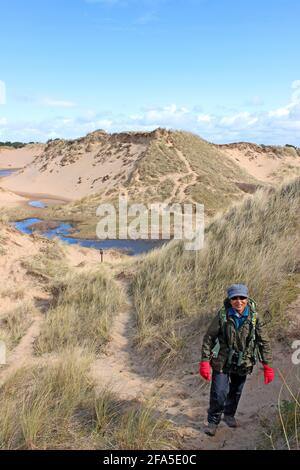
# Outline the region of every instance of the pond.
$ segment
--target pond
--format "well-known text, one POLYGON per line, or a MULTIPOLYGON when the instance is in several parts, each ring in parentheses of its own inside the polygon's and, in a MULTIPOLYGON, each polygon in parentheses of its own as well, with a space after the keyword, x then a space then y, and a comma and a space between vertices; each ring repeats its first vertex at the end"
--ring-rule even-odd
POLYGON ((31 207, 38 208, 47 208, 48 206, 47 204, 41 201, 29 201, 28 203, 31 207))
POLYGON ((18 170, 19 169, 0 169, 0 179, 1 177, 5 177, 9 176, 18 170))
MULTIPOLYGON (((100 249, 114 249, 127 251, 129 255, 136 255, 147 252, 155 248, 157 248, 168 242, 170 240, 116 240, 98 240, 82 239, 70 237, 70 233, 73 229, 72 224, 64 222, 65 223, 60 223, 54 228, 48 228, 45 232, 41 233, 48 238, 52 238, 56 237, 69 244, 78 244, 84 247, 100 249)), ((15 228, 26 234, 32 234, 33 232, 32 226, 39 223, 46 222, 39 218, 31 218, 20 221, 14 223, 15 228)))

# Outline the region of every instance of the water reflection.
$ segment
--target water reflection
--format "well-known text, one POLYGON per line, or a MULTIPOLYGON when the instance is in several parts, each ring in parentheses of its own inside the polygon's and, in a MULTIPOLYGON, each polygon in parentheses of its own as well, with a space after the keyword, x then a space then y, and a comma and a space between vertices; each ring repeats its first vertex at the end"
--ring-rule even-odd
MULTIPOLYGON (((131 255, 136 255, 150 251, 151 249, 159 247, 168 242, 168 240, 113 240, 94 240, 73 238, 69 236, 70 232, 73 228, 72 224, 64 222, 65 223, 59 223, 55 228, 47 228, 47 230, 42 234, 48 238, 56 237, 69 244, 78 244, 84 247, 100 249, 100 248, 107 249, 115 249, 124 250, 131 255)), ((33 232, 32 226, 38 223, 46 222, 39 218, 31 218, 20 221, 14 223, 15 228, 24 233, 28 234, 32 234, 33 232)))

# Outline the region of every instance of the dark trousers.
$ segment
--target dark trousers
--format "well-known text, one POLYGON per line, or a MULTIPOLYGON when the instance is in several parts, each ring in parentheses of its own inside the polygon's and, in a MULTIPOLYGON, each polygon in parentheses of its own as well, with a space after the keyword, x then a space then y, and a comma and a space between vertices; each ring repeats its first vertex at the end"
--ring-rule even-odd
POLYGON ((223 411, 225 415, 234 416, 236 412, 237 408, 247 376, 246 375, 242 376, 236 374, 213 371, 210 393, 210 403, 208 411, 208 422, 211 423, 219 424, 223 411))

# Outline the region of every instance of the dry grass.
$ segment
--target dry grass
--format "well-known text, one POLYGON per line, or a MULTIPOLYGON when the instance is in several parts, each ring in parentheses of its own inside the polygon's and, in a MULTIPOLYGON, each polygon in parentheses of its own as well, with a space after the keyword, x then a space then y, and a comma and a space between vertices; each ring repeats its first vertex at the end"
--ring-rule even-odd
POLYGON ((63 278, 69 270, 66 261, 66 249, 62 242, 58 240, 48 240, 35 234, 35 238, 40 241, 41 247, 38 254, 34 255, 35 256, 24 257, 21 262, 22 266, 26 270, 29 275, 37 279, 44 284, 46 288, 52 285, 52 283, 63 278))
POLYGON ((20 206, 8 208, 1 208, 2 214, 2 218, 8 222, 13 222, 18 221, 29 218, 36 217, 40 218, 39 217, 43 218, 43 210, 45 209, 37 209, 30 207, 32 206, 27 206, 23 205, 25 206, 20 206))
POLYGON ((123 294, 118 286, 103 269, 96 272, 89 272, 75 275, 71 273, 61 280, 52 285, 53 301, 53 306, 48 312, 47 318, 40 336, 36 343, 36 351, 40 353, 60 351, 66 347, 79 345, 97 353, 108 340, 114 317, 124 301, 123 294))
POLYGON ((0 339, 5 340, 7 348, 11 350, 17 345, 28 329, 32 322, 33 316, 36 310, 32 302, 28 301, 17 304, 13 309, 12 309, 2 315, 0 319, 0 339))
POLYGON ((265 436, 268 439, 264 439, 262 447, 266 449, 281 450, 299 450, 300 424, 299 390, 297 394, 297 399, 293 400, 283 400, 278 403, 277 408, 278 414, 276 418, 273 422, 273 425, 268 427, 265 431, 265 436))
POLYGON ((139 266, 132 287, 137 323, 137 339, 141 347, 151 345, 152 357, 165 362, 179 358, 191 327, 195 328, 195 321, 207 318, 219 308, 225 295, 226 286, 237 281, 248 285, 252 296, 257 300, 260 312, 270 311, 272 318, 269 327, 275 335, 284 325, 286 306, 299 294, 298 283, 300 228, 299 224, 300 182, 299 178, 271 192, 260 190, 253 196, 249 196, 244 202, 231 208, 226 214, 216 219, 206 230, 205 247, 199 252, 185 252, 182 242, 173 242, 164 248, 146 256, 139 266))
MULTIPOLYGON (((147 133, 145 137, 145 149, 137 157, 132 170, 128 178, 123 174, 124 179, 123 183, 128 193, 129 201, 146 204, 157 202, 163 202, 171 197, 174 186, 174 175, 181 175, 181 184, 187 184, 185 191, 184 202, 194 201, 205 204, 207 215, 211 216, 224 209, 230 203, 246 195, 236 183, 248 183, 255 184, 259 182, 245 172, 236 164, 213 145, 191 133, 159 129, 152 133, 147 133), (193 176, 180 156, 181 153, 192 169, 197 180, 193 182, 193 176)), ((106 192, 104 190, 84 197, 77 201, 58 207, 43 209, 42 218, 60 220, 67 220, 75 224, 79 232, 75 235, 84 238, 95 238, 97 221, 96 210, 100 203, 116 203, 120 190, 119 182, 106 192)), ((133 142, 136 137, 132 135, 133 142)), ((176 203, 176 195, 174 199, 176 203)))
POLYGON ((260 442, 260 446, 262 449, 285 450, 300 450, 300 394, 299 387, 292 387, 286 380, 279 369, 279 374, 283 382, 278 396, 277 407, 277 416, 271 421, 264 423, 264 429, 262 438, 260 442))
POLYGON ((1 256, 5 254, 7 251, 6 243, 8 237, 5 228, 8 224, 8 219, 6 215, 5 214, 1 214, 0 217, 0 254, 1 256))
POLYGON ((164 133, 157 139, 153 139, 149 145, 143 157, 138 164, 138 167, 141 178, 144 182, 151 186, 161 176, 165 176, 171 173, 182 172, 186 171, 184 163, 181 161, 172 148, 167 145, 169 136, 171 134, 164 133))
POLYGON ((179 439, 177 434, 173 425, 156 411, 157 407, 155 399, 152 399, 147 402, 143 403, 136 401, 126 403, 119 401, 116 395, 110 389, 103 389, 100 393, 95 404, 96 422, 96 427, 97 433, 105 438, 107 448, 122 450, 155 449, 172 449, 179 445, 179 439))
POLYGON ((114 447, 120 450, 153 449, 170 449, 178 448, 179 441, 174 428, 168 421, 159 416, 156 410, 155 402, 146 404, 137 404, 131 407, 119 418, 119 422, 114 432, 114 447))
POLYGON ((31 367, 26 369, 20 370, 3 385, 0 391, 2 405, 0 413, 0 448, 7 449, 66 448, 81 448, 84 444, 84 423, 86 419, 86 414, 94 400, 92 385, 86 374, 90 363, 89 358, 78 352, 65 353, 64 357, 57 362, 48 366, 31 367))
POLYGON ((109 390, 105 390, 96 397, 94 385, 89 376, 91 358, 85 351, 72 349, 66 352, 55 361, 45 366, 32 367, 18 371, 0 388, 0 397, 2 405, 0 411, 0 449, 153 449, 170 448, 175 441, 175 435, 169 423, 155 413, 151 407, 135 403, 120 403, 109 390))
POLYGON ((9 298, 13 300, 19 300, 24 299, 26 292, 26 291, 25 287, 19 286, 21 287, 17 287, 14 285, 9 284, 5 287, 0 288, 0 297, 3 298, 9 298))

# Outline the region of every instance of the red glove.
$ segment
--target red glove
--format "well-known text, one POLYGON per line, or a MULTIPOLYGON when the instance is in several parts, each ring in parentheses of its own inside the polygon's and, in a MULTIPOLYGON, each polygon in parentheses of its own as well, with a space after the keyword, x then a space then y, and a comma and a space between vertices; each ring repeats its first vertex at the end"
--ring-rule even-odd
POLYGON ((206 380, 210 381, 211 379, 211 370, 209 361, 203 361, 199 363, 199 374, 206 380))
POLYGON ((267 384, 273 381, 275 375, 274 372, 273 368, 269 367, 267 364, 263 364, 264 370, 264 383, 267 384))

